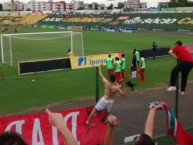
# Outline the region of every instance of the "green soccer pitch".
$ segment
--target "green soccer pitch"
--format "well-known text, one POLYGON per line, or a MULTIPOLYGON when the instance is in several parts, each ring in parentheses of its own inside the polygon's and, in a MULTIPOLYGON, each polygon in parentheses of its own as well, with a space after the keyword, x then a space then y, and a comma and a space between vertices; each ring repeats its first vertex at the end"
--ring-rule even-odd
MULTIPOLYGON (((49 104, 61 103, 70 102, 91 98, 95 98, 96 74, 96 68, 73 70, 65 70, 33 74, 30 75, 18 76, 18 70, 17 66, 10 67, 10 64, 3 64, 1 68, 3 72, 3 79, 0 79, 0 92, 1 96, 0 107, 0 116, 4 115, 8 113, 12 113, 22 111, 34 107, 38 107, 45 106, 49 104)), ((127 63, 126 77, 128 74, 130 69, 131 61, 131 55, 134 48, 138 49, 151 48, 152 42, 155 41, 158 46, 173 46, 177 40, 181 40, 185 44, 192 44, 192 36, 188 35, 184 35, 158 34, 153 34, 131 33, 133 34, 115 32, 117 33, 105 32, 97 32, 85 31, 83 33, 84 47, 85 55, 107 53, 115 52, 124 51, 127 63)), ((146 70, 145 74, 146 82, 143 84, 138 84, 139 78, 134 81, 137 86, 135 90, 139 90, 151 87, 158 86, 162 85, 164 83, 168 83, 171 69, 175 64, 176 62, 172 57, 168 56, 164 56, 156 59, 156 60, 147 59, 146 64, 146 70)), ((57 31, 53 29, 26 28, 21 27, 20 30, 21 33, 25 33, 51 31, 57 31)), ((101 80, 99 80, 100 95, 104 94, 103 93, 103 86, 101 80)), ((105 65, 103 69, 104 74, 107 75, 105 65)), ((193 79, 193 74, 191 73, 189 77, 191 79, 193 79)), ((10 28, 10 33, 12 32, 10 28)), ((127 81, 129 78, 127 76, 127 81)))

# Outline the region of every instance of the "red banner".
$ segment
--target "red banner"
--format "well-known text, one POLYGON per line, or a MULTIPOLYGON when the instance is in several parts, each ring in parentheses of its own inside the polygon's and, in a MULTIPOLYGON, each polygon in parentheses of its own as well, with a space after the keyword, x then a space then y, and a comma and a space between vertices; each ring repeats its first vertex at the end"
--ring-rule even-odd
MULTIPOLYGON (((37 114, 31 114, 20 116, 15 116, 0 118, 0 133, 7 131, 15 131, 21 134, 24 139, 26 140, 29 145, 64 145, 64 143, 63 139, 57 129, 49 124, 48 115, 45 113, 39 113, 37 114)), ((88 116, 92 108, 93 107, 89 107, 87 108, 83 108, 65 111, 59 112, 62 113, 64 118, 64 122, 68 125, 67 126, 71 131, 73 135, 77 140, 80 145, 94 145, 99 144, 103 142, 106 129, 106 126, 104 122, 103 122, 105 114, 106 113, 102 112, 93 117, 90 121, 90 125, 84 125, 84 123, 88 116)))
POLYGON ((193 45, 187 45, 185 46, 187 50, 191 53, 193 53, 193 45))

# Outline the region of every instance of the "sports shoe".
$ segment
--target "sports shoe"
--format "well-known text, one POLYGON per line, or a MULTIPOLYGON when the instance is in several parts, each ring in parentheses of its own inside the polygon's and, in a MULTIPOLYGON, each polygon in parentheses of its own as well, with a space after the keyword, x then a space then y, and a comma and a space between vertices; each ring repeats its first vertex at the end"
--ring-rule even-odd
POLYGON ((176 89, 176 87, 172 86, 171 86, 166 90, 169 91, 175 91, 176 89))
POLYGON ((179 92, 182 96, 183 95, 186 93, 183 91, 179 90, 179 92))

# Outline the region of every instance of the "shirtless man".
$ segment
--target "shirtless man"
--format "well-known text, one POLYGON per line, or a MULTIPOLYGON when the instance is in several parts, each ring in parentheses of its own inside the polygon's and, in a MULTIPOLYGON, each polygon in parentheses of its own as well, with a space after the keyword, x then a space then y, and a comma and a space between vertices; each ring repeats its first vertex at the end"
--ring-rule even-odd
POLYGON ((101 70, 101 66, 99 66, 99 74, 104 84, 104 96, 100 98, 100 99, 95 106, 89 115, 86 121, 85 122, 86 125, 88 125, 90 120, 97 111, 101 111, 107 109, 107 116, 108 114, 111 110, 112 106, 114 102, 114 98, 117 93, 121 95, 121 96, 125 96, 126 92, 126 88, 127 86, 125 83, 124 88, 122 91, 118 86, 115 85, 115 76, 114 74, 110 75, 110 81, 107 80, 103 75, 101 70))

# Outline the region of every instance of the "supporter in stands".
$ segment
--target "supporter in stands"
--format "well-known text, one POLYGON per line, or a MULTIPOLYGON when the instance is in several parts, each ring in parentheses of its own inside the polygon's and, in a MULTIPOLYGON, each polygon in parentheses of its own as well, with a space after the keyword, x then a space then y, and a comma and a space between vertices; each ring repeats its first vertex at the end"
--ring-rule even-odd
POLYGON ((111 54, 109 54, 107 59, 106 60, 107 68, 107 72, 109 77, 110 79, 110 77, 114 72, 113 59, 111 56, 111 54))
MULTIPOLYGON (((70 131, 67 127, 65 123, 64 122, 62 114, 58 113, 51 112, 49 109, 46 109, 47 114, 48 113, 50 121, 51 124, 57 128, 63 137, 65 142, 65 145, 78 145, 77 141, 75 139, 70 131)), ((105 136, 104 145, 113 145, 113 139, 114 127, 118 124, 117 117, 113 115, 109 115, 107 118, 107 128, 105 136)), ((23 145, 28 145, 26 144, 20 144, 23 145)))
POLYGON ((21 135, 16 132, 5 132, 1 134, 0 137, 0 145, 27 145, 27 144, 23 138, 22 139, 21 135))
POLYGON ((175 44, 175 47, 170 49, 168 53, 176 59, 180 61, 179 62, 172 70, 171 72, 170 83, 170 87, 166 90, 169 91, 175 91, 176 89, 176 79, 179 72, 181 72, 181 90, 178 91, 183 95, 184 95, 186 86, 187 84, 188 75, 191 70, 193 66, 193 59, 191 55, 186 49, 183 45, 182 47, 182 43, 181 41, 177 41, 175 44))
MULTIPOLYGON (((146 120, 144 132, 145 133, 134 136, 133 140, 133 144, 136 145, 155 145, 155 144, 152 138, 153 138, 155 123, 155 119, 157 110, 164 109, 166 114, 166 122, 167 134, 171 136, 174 140, 176 144, 181 145, 192 145, 193 143, 193 137, 189 132, 185 131, 179 121, 175 118, 174 114, 165 102, 152 102, 149 107, 150 109, 146 120)), ((104 145, 113 145, 113 130, 114 126, 108 126, 105 138, 104 145)), ((112 119, 117 122, 116 118, 111 118, 112 121, 112 119)))
POLYGON ((118 121, 116 116, 112 115, 109 115, 107 118, 107 129, 105 135, 104 145, 113 145, 113 137, 115 125, 116 127, 118 125, 118 121))
MULTIPOLYGON (((158 104, 156 107, 156 103, 152 103, 151 106, 151 108, 148 114, 145 125, 144 133, 134 136, 133 140, 133 144, 136 145, 155 145, 155 144, 152 138, 153 138, 154 129, 155 117, 157 109, 159 109, 161 106, 158 104)), ((111 115, 110 117, 109 115, 108 121, 107 119, 108 124, 106 133, 104 143, 104 145, 113 145, 113 138, 114 128, 118 123, 117 118, 115 116, 111 115)))
MULTIPOLYGON (((56 127, 61 134, 64 139, 65 145, 78 145, 78 143, 77 142, 64 122, 62 115, 63 114, 55 113, 52 112, 48 109, 46 109, 46 111, 49 116, 49 120, 52 125, 56 127)), ((28 145, 24 139, 23 139, 21 135, 16 132, 5 132, 0 135, 0 145, 28 145)))
MULTIPOLYGON (((184 130, 181 125, 179 121, 175 118, 174 114, 165 102, 153 102, 149 104, 149 108, 150 108, 145 124, 144 133, 140 134, 137 135, 133 137, 133 144, 136 145, 155 145, 155 143, 152 138, 153 138, 155 123, 155 119, 157 111, 158 110, 164 109, 166 113, 166 119, 167 133, 172 136, 176 144, 183 145, 192 145, 193 143, 193 136, 184 130)), ((47 109, 46 110, 50 118, 51 123, 59 130, 61 134, 65 134, 63 136, 66 144, 69 145, 77 145, 77 141, 74 138, 69 130, 66 126, 63 119, 62 114, 57 113, 53 113, 47 109)), ((110 114, 107 118, 107 128, 104 140, 104 145, 113 145, 113 140, 114 128, 118 125, 118 121, 116 116, 110 114)))
POLYGON ((115 76, 113 75, 110 76, 110 81, 107 80, 103 75, 101 70, 101 66, 99 66, 99 74, 104 84, 104 96, 102 97, 101 98, 97 103, 90 114, 89 115, 85 122, 86 125, 88 125, 90 120, 96 112, 99 112, 103 110, 107 110, 107 116, 108 114, 111 110, 112 106, 114 102, 114 98, 117 93, 121 95, 121 96, 125 96, 126 92, 126 86, 127 86, 125 83, 124 88, 122 91, 118 86, 117 86, 113 83, 115 83, 115 76))
POLYGON ((77 141, 75 139, 68 128, 67 127, 65 123, 64 124, 64 120, 62 114, 58 113, 54 113, 52 112, 48 109, 46 109, 46 111, 49 116, 49 120, 52 125, 56 127, 61 134, 64 139, 65 145, 78 145, 77 141))

